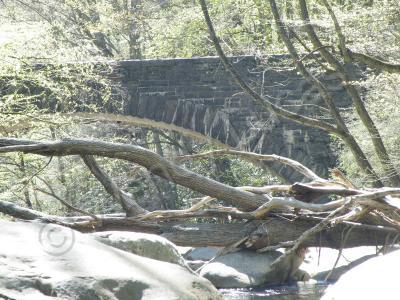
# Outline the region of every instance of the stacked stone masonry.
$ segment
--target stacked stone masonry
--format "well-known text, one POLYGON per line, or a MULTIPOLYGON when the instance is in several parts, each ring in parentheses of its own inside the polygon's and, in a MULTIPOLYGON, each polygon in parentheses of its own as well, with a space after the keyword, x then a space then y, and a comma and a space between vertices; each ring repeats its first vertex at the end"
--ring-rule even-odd
MULTIPOLYGON (((223 66, 217 57, 201 57, 203 58, 151 60, 139 60, 121 61, 113 63, 113 75, 127 88, 129 96, 125 104, 125 114, 172 124, 196 131, 242 150, 253 151, 258 153, 283 155, 299 161, 316 171, 320 176, 326 176, 329 168, 335 164, 335 158, 330 145, 330 137, 321 130, 305 127, 278 117, 255 105, 249 97, 243 93, 223 66)), ((262 62, 253 56, 231 57, 232 64, 252 87, 272 101, 294 112, 326 118, 323 114, 323 102, 315 88, 303 79, 283 56, 273 56, 262 62)), ((322 79, 339 105, 346 106, 347 98, 336 75, 334 73, 325 75, 322 79)), ((275 170, 291 181, 301 180, 301 176, 287 167, 274 165, 275 170)))

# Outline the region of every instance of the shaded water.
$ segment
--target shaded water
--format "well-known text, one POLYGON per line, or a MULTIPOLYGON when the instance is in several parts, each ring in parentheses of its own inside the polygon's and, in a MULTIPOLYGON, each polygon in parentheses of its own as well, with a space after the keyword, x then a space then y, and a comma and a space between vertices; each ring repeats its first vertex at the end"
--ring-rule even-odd
POLYGON ((324 282, 325 283, 315 283, 311 284, 307 283, 301 283, 297 285, 285 286, 280 286, 264 288, 234 289, 221 289, 220 291, 223 295, 225 300, 262 300, 266 299, 271 300, 319 300, 322 296, 325 289, 327 288, 328 284, 324 282))

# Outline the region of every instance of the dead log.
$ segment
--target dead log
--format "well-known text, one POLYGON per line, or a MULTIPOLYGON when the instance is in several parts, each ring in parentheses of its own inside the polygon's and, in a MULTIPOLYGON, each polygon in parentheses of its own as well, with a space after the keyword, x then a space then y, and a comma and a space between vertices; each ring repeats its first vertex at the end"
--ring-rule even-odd
MULTIPOLYGON (((98 215, 94 218, 89 216, 73 217, 63 217, 48 215, 29 209, 20 207, 10 202, 0 201, 0 211, 19 219, 28 220, 34 220, 46 223, 54 223, 69 227, 82 232, 106 231, 113 230, 143 232, 162 235, 177 245, 186 246, 213 246, 226 247, 248 237, 257 230, 261 237, 252 249, 260 249, 267 246, 273 246, 282 244, 288 241, 294 241, 300 237, 302 233, 319 223, 323 217, 298 216, 293 219, 276 215, 271 215, 262 220, 243 221, 235 223, 221 224, 202 223, 198 224, 194 223, 171 221, 144 221, 137 218, 128 218, 122 215, 98 215)), ((318 234, 311 237, 304 241, 304 246, 320 246, 333 248, 362 246, 369 245, 384 245, 388 237, 398 235, 399 231, 391 227, 368 225, 351 222, 345 222, 332 228, 326 228, 318 234), (349 227, 353 227, 345 245, 343 245, 343 231, 349 227)))
MULTIPOLYGON (((315 221, 305 220, 298 219, 294 221, 290 221, 272 218, 265 221, 253 221, 246 224, 241 223, 233 224, 180 224, 169 227, 161 227, 162 235, 177 245, 186 246, 212 246, 225 247, 238 241, 248 236, 254 231, 263 223, 267 231, 263 238, 253 249, 260 249, 269 245, 277 245, 290 241, 295 241, 304 232, 319 222, 315 221)), ((373 245, 381 245, 385 244, 386 238, 390 235, 399 234, 392 230, 385 231, 373 230, 361 226, 345 224, 341 224, 332 228, 321 231, 318 235, 312 237, 304 241, 304 246, 312 247, 328 247, 338 249, 342 246, 351 247, 373 245), (343 231, 350 226, 354 226, 348 237, 346 244, 342 245, 343 235, 343 231)))

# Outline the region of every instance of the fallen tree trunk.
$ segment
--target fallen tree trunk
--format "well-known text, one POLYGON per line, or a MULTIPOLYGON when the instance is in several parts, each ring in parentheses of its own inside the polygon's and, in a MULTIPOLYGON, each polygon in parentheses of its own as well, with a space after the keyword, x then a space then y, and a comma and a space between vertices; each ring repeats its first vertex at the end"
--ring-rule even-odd
MULTIPOLYGON (((302 233, 319 223, 319 218, 297 217, 293 220, 276 216, 271 216, 264 220, 255 220, 245 223, 214 224, 208 223, 167 222, 163 221, 159 222, 143 221, 136 218, 129 218, 122 216, 97 215, 96 219, 87 216, 77 217, 60 217, 36 212, 30 209, 20 207, 10 202, 0 201, 0 211, 24 220, 34 220, 46 223, 54 223, 69 227, 82 232, 107 231, 112 230, 142 232, 161 235, 178 245, 195 247, 204 246, 210 246, 225 247, 247 238, 256 232, 258 236, 257 242, 253 244, 252 249, 259 249, 269 246, 274 246, 298 239, 302 233)), ((350 247, 370 245, 383 245, 388 241, 388 237, 400 234, 397 230, 389 227, 368 225, 348 222, 323 230, 318 234, 304 241, 304 246, 320 246, 333 248, 350 247), (343 230, 353 227, 344 245, 343 243, 343 230)))
MULTIPOLYGON (((224 247, 234 243, 250 235, 253 231, 257 230, 260 225, 264 223, 263 227, 267 229, 265 233, 252 248, 259 249, 269 246, 279 245, 288 241, 295 241, 304 232, 318 223, 317 221, 297 220, 292 222, 281 219, 276 219, 272 218, 265 221, 254 221, 247 224, 206 224, 186 225, 182 224, 173 226, 169 228, 161 228, 162 235, 177 245, 188 246, 217 246, 224 247)), ((384 233, 363 228, 357 228, 356 224, 348 237, 347 242, 343 245, 343 231, 351 225, 341 224, 332 229, 324 230, 318 235, 312 237, 304 241, 304 246, 327 247, 338 249, 342 247, 351 247, 371 245, 383 245, 389 234, 393 236, 394 232, 390 232, 384 233)))

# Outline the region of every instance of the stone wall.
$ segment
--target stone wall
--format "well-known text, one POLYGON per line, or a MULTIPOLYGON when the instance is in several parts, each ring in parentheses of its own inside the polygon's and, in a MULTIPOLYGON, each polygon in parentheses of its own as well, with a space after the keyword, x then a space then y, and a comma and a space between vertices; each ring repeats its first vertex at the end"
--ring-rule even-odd
MULTIPOLYGON (((259 153, 283 155, 297 160, 316 171, 319 175, 326 176, 328 169, 334 165, 335 157, 331 150, 329 136, 320 130, 304 127, 265 111, 254 104, 249 97, 242 92, 225 70, 217 57, 205 57, 191 59, 137 60, 114 62, 114 77, 118 78, 129 91, 129 96, 125 104, 125 114, 173 124, 205 134, 237 148, 259 153)), ((232 57, 232 62, 242 76, 258 91, 263 93, 272 101, 293 111, 314 116, 321 115, 322 101, 316 90, 284 62, 285 56, 273 56, 262 64, 252 56, 232 57)), ((346 105, 346 97, 334 73, 326 75, 323 79, 337 102, 346 105)), ((292 181, 301 180, 300 176, 289 168, 275 165, 274 168, 284 176, 292 181)))

